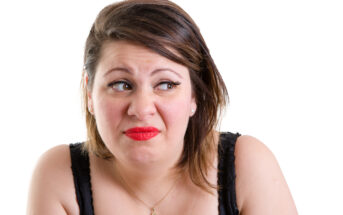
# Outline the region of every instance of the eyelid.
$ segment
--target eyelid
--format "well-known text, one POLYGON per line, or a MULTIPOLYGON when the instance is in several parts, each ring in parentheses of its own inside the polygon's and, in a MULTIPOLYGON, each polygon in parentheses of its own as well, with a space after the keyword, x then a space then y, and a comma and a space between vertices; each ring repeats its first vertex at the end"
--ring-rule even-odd
MULTIPOLYGON (((128 80, 124 79, 119 79, 121 80, 116 80, 111 82, 107 84, 107 87, 117 91, 119 92, 130 91, 128 90, 133 90, 134 87, 132 83, 128 80), (119 84, 125 84, 129 86, 131 88, 129 89, 124 90, 119 90, 114 87, 114 85, 118 85, 119 84)), ((172 85, 170 86, 172 87, 167 87, 167 89, 156 89, 162 91, 167 91, 172 90, 177 87, 177 86, 181 84, 179 81, 161 80, 153 87, 155 89, 164 84, 172 85)))
MULTIPOLYGON (((118 84, 125 84, 129 86, 130 86, 131 90, 130 88, 131 91, 133 87, 130 81, 126 80, 115 80, 117 81, 113 81, 106 85, 110 88, 114 89, 116 89, 112 87, 115 85, 118 84)), ((116 90, 119 92, 127 91, 129 90, 116 90)))
POLYGON ((166 81, 160 81, 155 87, 156 89, 159 85, 160 86, 163 84, 168 84, 172 85, 172 88, 168 89, 162 90, 163 91, 171 90, 175 88, 182 83, 176 81, 174 82, 175 81, 170 81, 164 80, 166 81))
POLYGON ((116 81, 112 81, 106 85, 109 87, 111 87, 115 84, 121 83, 125 83, 132 84, 126 80, 114 80, 116 81))

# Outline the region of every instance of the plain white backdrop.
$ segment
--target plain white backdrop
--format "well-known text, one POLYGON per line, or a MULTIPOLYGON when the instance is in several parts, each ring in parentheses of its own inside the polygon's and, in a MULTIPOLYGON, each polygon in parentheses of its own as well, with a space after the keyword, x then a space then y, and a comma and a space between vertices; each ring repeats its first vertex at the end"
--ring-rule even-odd
MULTIPOLYGON (((226 82, 230 97, 230 103, 220 129, 255 136, 267 145, 273 152, 279 162, 292 193, 300 214, 343 214, 342 204, 343 200, 343 139, 342 135, 343 125, 343 5, 341 0, 296 0, 188 1, 177 0, 176 2, 190 14, 199 26, 217 65, 226 82)), ((98 12, 111 1, 68 1, 19 0, 0 3, 0 112, 1 166, 0 189, 0 202, 1 214, 25 214, 27 197, 31 175, 39 156, 52 146, 85 140, 85 127, 81 109, 79 88, 81 75, 84 43, 93 22, 98 12)))

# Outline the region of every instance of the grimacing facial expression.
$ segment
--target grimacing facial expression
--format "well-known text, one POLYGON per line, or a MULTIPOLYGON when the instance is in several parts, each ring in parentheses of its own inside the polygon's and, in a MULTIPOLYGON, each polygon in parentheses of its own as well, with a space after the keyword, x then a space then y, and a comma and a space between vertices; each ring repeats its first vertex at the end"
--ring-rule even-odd
POLYGON ((191 81, 188 69, 184 66, 174 62, 144 47, 123 41, 112 41, 104 44, 96 71, 93 87, 88 93, 89 105, 94 112, 98 130, 106 146, 119 162, 136 165, 155 164, 162 164, 173 165, 178 161, 183 149, 183 141, 189 119, 194 113, 196 106, 195 98, 192 93, 191 81))

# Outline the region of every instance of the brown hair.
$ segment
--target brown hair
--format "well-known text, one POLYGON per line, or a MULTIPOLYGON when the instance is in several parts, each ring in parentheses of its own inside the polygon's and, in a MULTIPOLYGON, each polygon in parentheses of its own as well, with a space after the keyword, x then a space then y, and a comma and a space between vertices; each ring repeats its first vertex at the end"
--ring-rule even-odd
POLYGON ((167 0, 128 0, 112 4, 106 7, 100 12, 93 25, 87 38, 84 56, 84 70, 88 75, 88 86, 83 85, 83 102, 86 115, 86 120, 88 139, 85 145, 86 149, 103 158, 109 158, 113 157, 103 142, 98 132, 94 116, 88 112, 87 107, 88 100, 87 89, 92 89, 97 64, 99 60, 102 46, 107 41, 114 41, 125 40, 146 47, 159 54, 173 61, 186 66, 189 70, 193 91, 195 95, 197 106, 197 111, 190 119, 184 139, 184 149, 177 167, 187 170, 193 183, 210 193, 212 188, 217 188, 206 179, 207 173, 212 164, 217 147, 214 141, 214 130, 218 122, 219 114, 226 104, 228 99, 226 87, 215 65, 199 29, 189 15, 177 5, 167 0))

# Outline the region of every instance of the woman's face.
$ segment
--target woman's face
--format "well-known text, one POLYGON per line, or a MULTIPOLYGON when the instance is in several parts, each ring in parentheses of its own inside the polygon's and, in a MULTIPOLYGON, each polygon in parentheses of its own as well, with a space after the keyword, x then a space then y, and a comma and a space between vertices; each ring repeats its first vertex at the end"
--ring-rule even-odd
POLYGON ((122 41, 117 42, 109 42, 104 45, 96 71, 93 88, 88 94, 90 108, 93 109, 99 133, 107 147, 116 159, 126 164, 144 164, 173 165, 178 161, 183 149, 183 141, 189 119, 193 114, 196 108, 196 104, 192 91, 189 73, 187 68, 155 53, 146 48, 122 41))

